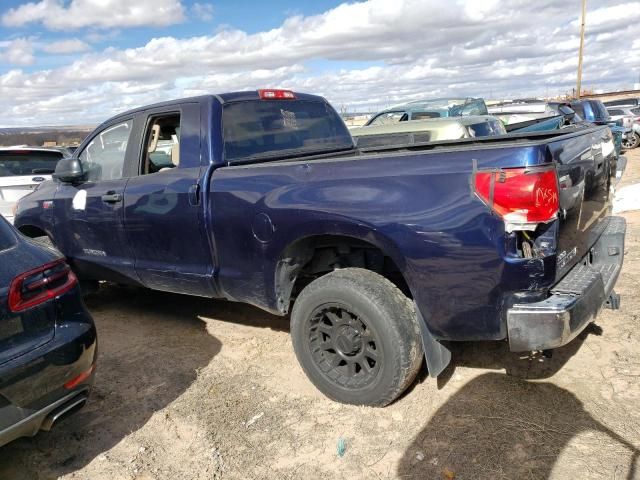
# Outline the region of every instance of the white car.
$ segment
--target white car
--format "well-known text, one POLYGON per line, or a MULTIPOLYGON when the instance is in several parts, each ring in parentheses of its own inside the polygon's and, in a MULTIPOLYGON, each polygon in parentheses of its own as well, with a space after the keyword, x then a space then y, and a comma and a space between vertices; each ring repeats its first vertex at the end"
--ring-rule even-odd
POLYGON ((498 135, 503 135, 507 133, 501 121, 496 117, 484 115, 474 115, 472 116, 446 117, 424 120, 416 120, 404 121, 391 124, 366 126, 352 129, 349 131, 359 147, 370 147, 405 144, 422 143, 498 135))
POLYGON ((623 140, 623 147, 626 149, 632 149, 640 146, 640 107, 636 107, 632 106, 622 106, 606 107, 613 121, 616 121, 622 119, 623 125, 626 128, 631 129, 623 140))
POLYGON ((9 222, 13 224, 14 208, 18 200, 32 191, 42 182, 50 179, 58 161, 69 154, 65 149, 38 147, 0 147, 0 215, 4 216, 9 222))
POLYGON ((544 101, 514 102, 507 101, 488 106, 488 113, 501 119, 507 125, 545 118, 550 118, 559 115, 558 111, 544 101))

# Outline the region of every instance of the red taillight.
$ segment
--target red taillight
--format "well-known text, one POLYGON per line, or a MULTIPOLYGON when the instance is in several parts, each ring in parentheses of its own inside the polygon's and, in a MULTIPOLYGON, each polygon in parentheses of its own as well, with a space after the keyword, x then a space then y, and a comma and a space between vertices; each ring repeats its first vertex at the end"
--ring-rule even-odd
POLYGON ((556 218, 559 206, 559 193, 557 175, 555 169, 515 168, 492 171, 479 171, 475 173, 475 189, 478 196, 506 221, 508 231, 519 229, 528 229, 533 224, 544 223, 556 218))
POLYGON ((89 369, 81 373, 75 377, 71 379, 64 384, 64 389, 72 389, 83 382, 90 377, 93 372, 95 368, 95 362, 89 369))
POLYGON ((292 91, 288 90, 276 89, 260 89, 258 91, 260 99, 266 100, 273 99, 296 99, 295 95, 292 91))
POLYGON ((21 274, 12 280, 9 289, 8 302, 10 311, 18 312, 38 305, 54 298, 66 292, 72 288, 77 284, 77 278, 66 263, 62 259, 41 266, 21 274))

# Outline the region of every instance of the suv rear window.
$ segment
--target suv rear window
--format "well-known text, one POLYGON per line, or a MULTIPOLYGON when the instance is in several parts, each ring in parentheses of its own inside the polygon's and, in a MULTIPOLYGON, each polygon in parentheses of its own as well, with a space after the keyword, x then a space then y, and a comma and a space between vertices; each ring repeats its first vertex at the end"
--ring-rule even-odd
POLYGON ((291 100, 259 100, 255 101, 232 102, 224 105, 222 118, 223 122, 224 156, 226 163, 238 163, 245 160, 280 158, 287 156, 304 155, 350 149, 353 148, 353 141, 344 123, 334 110, 327 103, 319 101, 291 100))
POLYGON ((19 176, 25 176, 37 174, 50 174, 54 172, 57 162, 64 156, 62 152, 48 151, 10 151, 0 152, 0 177, 19 176))

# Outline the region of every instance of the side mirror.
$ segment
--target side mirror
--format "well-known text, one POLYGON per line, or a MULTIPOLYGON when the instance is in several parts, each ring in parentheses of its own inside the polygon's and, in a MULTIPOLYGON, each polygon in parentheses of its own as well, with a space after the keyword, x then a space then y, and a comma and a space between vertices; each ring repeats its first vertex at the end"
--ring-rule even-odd
POLYGON ((62 158, 57 164, 52 177, 64 183, 76 183, 83 180, 86 175, 83 171, 80 162, 77 158, 62 158))

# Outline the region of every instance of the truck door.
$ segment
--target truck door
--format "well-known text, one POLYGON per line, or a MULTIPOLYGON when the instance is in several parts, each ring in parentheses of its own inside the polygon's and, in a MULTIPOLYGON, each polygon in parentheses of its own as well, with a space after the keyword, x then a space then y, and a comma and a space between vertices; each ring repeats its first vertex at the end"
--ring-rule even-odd
POLYGON ((126 186, 124 206, 124 222, 127 239, 135 258, 135 269, 143 284, 153 289, 204 296, 213 296, 211 279, 213 271, 212 258, 205 227, 200 180, 201 171, 200 150, 200 105, 196 102, 146 111, 137 175, 131 178, 126 186))
POLYGON ((87 179, 79 184, 60 183, 53 204, 56 221, 55 229, 56 245, 74 263, 74 267, 85 277, 123 282, 128 278, 135 278, 135 273, 132 254, 128 247, 123 229, 123 195, 128 179, 126 173, 126 161, 135 151, 130 140, 133 127, 133 119, 118 119, 93 135, 77 154, 87 179))

